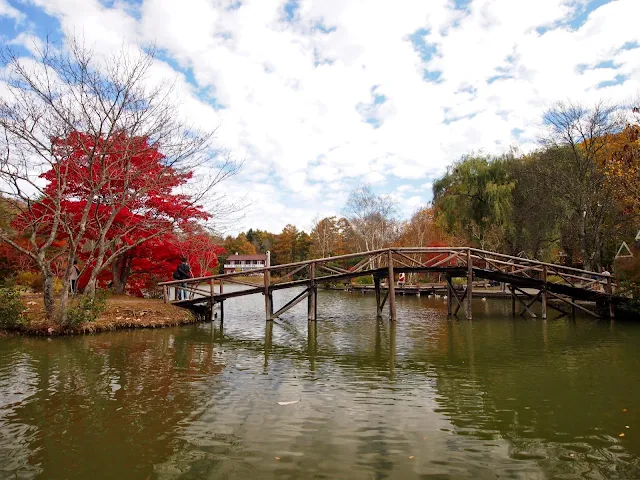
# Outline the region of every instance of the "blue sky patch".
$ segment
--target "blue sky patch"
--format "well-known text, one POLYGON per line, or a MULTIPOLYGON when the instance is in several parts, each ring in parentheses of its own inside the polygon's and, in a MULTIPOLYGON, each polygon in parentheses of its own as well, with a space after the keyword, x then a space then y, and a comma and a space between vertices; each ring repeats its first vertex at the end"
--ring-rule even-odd
POLYGON ((608 87, 622 84, 628 78, 624 75, 620 74, 616 75, 614 79, 605 81, 599 83, 596 88, 599 89, 608 87))
POLYGON ((291 22, 295 17, 296 13, 299 8, 299 4, 297 0, 289 0, 285 3, 284 8, 285 16, 287 20, 291 22))
POLYGON ((419 54, 420 58, 425 62, 429 62, 433 56, 437 52, 437 48, 435 45, 427 43, 424 37, 429 33, 429 30, 422 28, 417 30, 408 36, 409 41, 411 42, 413 46, 415 51, 419 54))

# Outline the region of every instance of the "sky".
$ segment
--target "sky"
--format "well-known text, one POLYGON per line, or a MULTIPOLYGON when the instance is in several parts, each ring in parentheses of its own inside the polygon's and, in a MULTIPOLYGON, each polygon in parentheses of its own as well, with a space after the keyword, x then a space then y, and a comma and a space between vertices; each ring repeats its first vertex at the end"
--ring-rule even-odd
POLYGON ((640 94, 640 0, 627 0, 55 0, 0 0, 0 38, 25 56, 47 36, 57 42, 78 34, 97 52, 107 54, 128 45, 155 46, 158 55, 151 74, 177 82, 182 114, 204 129, 216 129, 216 144, 244 162, 242 172, 219 188, 232 199, 244 199, 248 206, 240 217, 225 226, 229 234, 255 227, 278 233, 288 222, 308 231, 316 218, 340 214, 350 190, 367 183, 379 195, 389 195, 397 201, 399 216, 405 218, 432 199, 431 183, 452 163, 468 153, 501 154, 514 147, 524 152, 535 149, 542 130, 541 115, 557 101, 568 100, 590 104, 600 101, 625 102, 640 94))

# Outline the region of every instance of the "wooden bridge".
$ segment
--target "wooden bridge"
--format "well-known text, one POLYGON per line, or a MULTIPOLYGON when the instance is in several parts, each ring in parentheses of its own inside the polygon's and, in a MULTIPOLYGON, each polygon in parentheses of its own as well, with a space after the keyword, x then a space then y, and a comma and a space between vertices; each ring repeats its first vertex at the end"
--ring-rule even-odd
POLYGON ((306 299, 308 307, 308 320, 315 321, 317 317, 317 290, 319 284, 338 283, 365 276, 373 276, 378 318, 382 316, 384 305, 388 303, 390 320, 397 321, 396 302, 396 275, 400 273, 410 274, 434 272, 445 275, 449 315, 457 315, 464 304, 467 319, 472 320, 473 279, 483 279, 504 283, 510 293, 512 304, 512 314, 516 314, 516 303, 520 304, 520 314, 537 317, 531 307, 537 302, 541 303, 541 316, 546 319, 548 307, 558 311, 561 315, 574 314, 576 309, 596 317, 614 317, 616 305, 629 299, 618 295, 618 287, 614 278, 609 275, 466 247, 397 247, 272 266, 258 269, 161 283, 165 301, 213 317, 214 304, 220 304, 221 318, 224 314, 224 300, 254 294, 264 294, 266 321, 272 320, 306 299), (303 286, 305 288, 274 313, 273 291, 303 286), (169 298, 171 287, 181 287, 186 293, 186 299, 177 301, 169 298), (246 289, 224 292, 224 283, 245 285, 246 289), (454 289, 454 278, 464 278, 462 289, 454 289))

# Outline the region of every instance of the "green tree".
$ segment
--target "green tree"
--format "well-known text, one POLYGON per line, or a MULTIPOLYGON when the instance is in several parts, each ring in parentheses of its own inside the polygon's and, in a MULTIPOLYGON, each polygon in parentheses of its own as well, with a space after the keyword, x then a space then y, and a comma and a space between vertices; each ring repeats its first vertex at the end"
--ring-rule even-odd
POLYGON ((435 207, 439 219, 450 233, 462 236, 472 243, 486 249, 502 249, 505 245, 512 205, 512 192, 516 184, 509 174, 508 164, 514 160, 512 154, 499 157, 481 156, 466 156, 448 168, 447 173, 434 183, 433 190, 435 207))

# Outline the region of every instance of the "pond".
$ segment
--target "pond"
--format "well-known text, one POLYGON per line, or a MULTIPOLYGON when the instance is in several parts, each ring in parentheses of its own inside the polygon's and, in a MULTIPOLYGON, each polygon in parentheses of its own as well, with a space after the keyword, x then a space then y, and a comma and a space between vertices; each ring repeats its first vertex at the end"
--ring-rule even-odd
MULTIPOLYGON (((321 290, 316 324, 307 322, 304 301, 275 322, 265 323, 262 295, 227 300, 223 328, 218 321, 169 329, 128 331, 68 338, 0 338, 0 478, 95 479, 211 479, 328 478, 332 479, 435 478, 591 479, 640 478, 640 325, 579 318, 536 320, 510 317, 507 301, 474 299, 474 321, 447 319, 444 298, 398 297, 398 323, 376 320, 374 296, 321 290)), ((296 293, 279 291, 275 295, 276 309, 296 293)))

